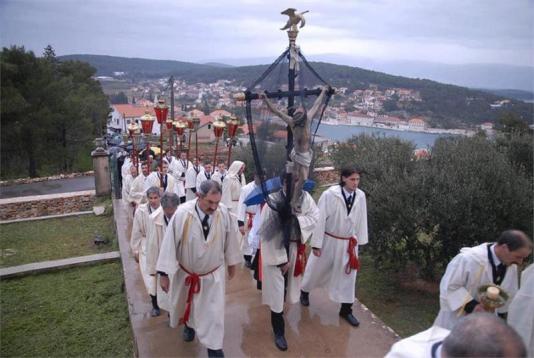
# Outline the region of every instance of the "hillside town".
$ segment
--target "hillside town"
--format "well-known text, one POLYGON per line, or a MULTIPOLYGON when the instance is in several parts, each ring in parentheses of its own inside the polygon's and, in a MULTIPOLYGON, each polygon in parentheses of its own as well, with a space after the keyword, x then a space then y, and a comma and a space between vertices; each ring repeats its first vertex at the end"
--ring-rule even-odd
MULTIPOLYGON (((405 109, 410 103, 422 101, 420 93, 412 89, 400 88, 390 88, 382 90, 372 84, 369 89, 349 91, 346 87, 337 88, 335 99, 325 113, 323 119, 323 124, 369 127, 393 130, 456 135, 473 135, 477 129, 492 135, 493 123, 488 121, 474 128, 450 129, 436 128, 429 126, 429 119, 422 116, 411 116, 405 109), (394 106, 398 111, 388 111, 388 106, 394 106)), ((175 120, 185 117, 199 117, 202 128, 211 129, 208 125, 220 116, 228 116, 236 111, 242 114, 242 105, 233 100, 232 95, 245 89, 239 85, 230 80, 220 80, 213 83, 188 83, 181 81, 174 81, 175 111, 175 120)), ((139 120, 147 108, 152 107, 159 96, 168 96, 169 90, 168 79, 148 80, 130 85, 122 78, 125 74, 121 72, 115 77, 102 76, 96 77, 102 84, 105 92, 116 92, 118 83, 128 99, 129 104, 112 105, 112 110, 108 122, 108 133, 126 133, 127 126, 133 121, 139 124, 139 120)), ((252 107, 258 110, 262 107, 261 102, 255 102, 252 107)), ((153 130, 153 134, 159 134, 159 129, 156 125, 153 130)), ((212 141, 207 134, 201 140, 212 141)), ((506 104, 501 102, 492 105, 501 107, 506 104)))

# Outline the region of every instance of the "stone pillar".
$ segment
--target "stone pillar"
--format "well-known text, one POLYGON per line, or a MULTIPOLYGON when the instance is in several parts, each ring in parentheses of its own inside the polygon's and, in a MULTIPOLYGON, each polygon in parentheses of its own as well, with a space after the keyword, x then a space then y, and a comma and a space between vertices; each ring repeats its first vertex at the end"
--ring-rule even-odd
POLYGON ((109 152, 103 148, 104 142, 104 138, 97 138, 95 141, 96 145, 96 149, 90 153, 93 159, 93 165, 95 181, 95 186, 96 196, 109 196, 111 193, 111 182, 109 166, 109 152))

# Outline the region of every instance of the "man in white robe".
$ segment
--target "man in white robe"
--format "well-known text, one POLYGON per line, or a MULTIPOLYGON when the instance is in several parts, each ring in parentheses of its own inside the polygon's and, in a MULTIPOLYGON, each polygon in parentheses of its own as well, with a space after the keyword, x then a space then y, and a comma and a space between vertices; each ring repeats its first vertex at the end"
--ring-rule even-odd
POLYGON ((170 315, 170 326, 175 327, 179 324, 185 324, 183 335, 184 341, 192 341, 196 333, 201 344, 208 347, 208 357, 218 357, 223 356, 225 289, 225 275, 227 270, 230 279, 235 275, 235 266, 241 261, 238 247, 236 223, 224 205, 220 205, 221 189, 217 182, 209 180, 202 183, 196 200, 189 201, 179 207, 171 221, 162 244, 156 268, 160 276, 162 290, 169 292, 170 302, 174 309, 170 315))
MULTIPOLYGON (((158 259, 166 229, 179 204, 179 198, 174 192, 165 192, 161 197, 161 204, 159 208, 150 214, 147 230, 146 259, 146 268, 148 273, 154 277, 156 277, 156 264, 158 259)), ((156 284, 157 294, 157 300, 158 306, 162 308, 171 314, 174 309, 174 307, 170 305, 168 294, 161 289, 160 285, 156 284)))
MULTIPOLYGON (((238 161, 233 161, 222 183, 222 194, 221 201, 229 210, 237 224, 237 217, 238 205, 241 189, 246 183, 244 175, 245 166, 244 162, 238 161)), ((246 240, 240 240, 240 247, 244 257, 250 251, 248 243, 246 240)))
POLYGON ((213 180, 218 182, 221 186, 224 179, 224 178, 227 174, 226 166, 224 162, 220 162, 217 167, 212 177, 213 180))
POLYGON ((159 172, 159 166, 158 168, 158 172, 153 174, 149 177, 150 186, 158 186, 162 192, 175 193, 175 180, 173 176, 168 174, 168 163, 163 159, 162 168, 162 173, 159 172))
POLYGON ((489 313, 480 312, 463 317, 451 331, 440 327, 434 326, 427 330, 401 340, 393 345, 385 358, 421 358, 476 357, 526 357, 525 347, 518 334, 501 319, 489 313))
MULTIPOLYGON (((282 190, 270 196, 270 202, 277 206, 278 211, 273 210, 270 206, 265 205, 261 215, 261 223, 258 233, 261 237, 262 285, 262 303, 268 305, 271 311, 271 320, 274 336, 274 341, 277 348, 283 351, 287 350, 287 342, 285 338, 285 324, 283 314, 284 296, 290 304, 298 301, 302 276, 304 270, 306 257, 305 252, 305 243, 312 239, 312 234, 319 220, 319 210, 312 197, 306 192, 302 191, 301 200, 301 211, 294 216, 291 213, 291 209, 282 190), (287 295, 284 294, 287 286, 287 295)), ((312 246, 317 245, 312 241, 312 246)))
POLYGON ((197 176, 203 169, 199 162, 197 158, 194 158, 191 166, 187 170, 185 176, 185 181, 186 201, 196 199, 196 186, 197 176))
POLYGON ((136 204, 136 206, 141 204, 146 203, 146 193, 147 189, 151 187, 153 182, 152 177, 157 174, 151 172, 148 163, 144 162, 141 165, 141 174, 136 177, 133 182, 131 186, 130 195, 132 199, 136 204))
POLYGON ((509 307, 508 324, 516 330, 516 331, 522 338, 528 351, 528 357, 534 357, 534 264, 532 264, 521 273, 521 285, 509 307))
POLYGON ((205 161, 203 166, 204 170, 199 172, 196 179, 196 189, 198 193, 201 183, 207 180, 213 179, 213 168, 211 162, 207 161, 205 161))
POLYGON ((174 157, 170 151, 166 151, 165 160, 168 164, 167 174, 172 176, 174 179, 174 191, 178 196, 180 198, 185 197, 185 189, 180 184, 180 179, 179 160, 175 157, 174 157))
POLYGON ((352 312, 352 306, 355 300, 355 288, 357 273, 359 269, 358 252, 358 246, 368 244, 366 197, 365 193, 358 188, 360 180, 360 170, 353 168, 346 168, 341 170, 340 185, 336 185, 323 192, 318 202, 321 218, 314 234, 316 241, 315 249, 320 249, 320 253, 315 250, 309 258, 304 276, 301 297, 301 303, 305 306, 309 306, 309 292, 316 287, 325 287, 331 300, 341 304, 339 315, 354 327, 359 326, 359 322, 352 312))
POLYGON ((449 263, 440 283, 440 310, 434 324, 443 328, 452 329, 460 317, 466 314, 485 310, 478 300, 478 290, 480 286, 488 284, 496 284, 508 293, 509 299, 503 307, 497 309, 496 313, 504 317, 508 311, 508 307, 518 289, 518 275, 517 268, 532 251, 532 243, 526 234, 518 230, 507 230, 502 233, 496 243, 486 243, 470 248, 463 248, 457 256, 449 263))
POLYGON ((122 188, 122 197, 123 207, 125 211, 126 215, 127 223, 127 237, 130 238, 131 234, 134 212, 135 214, 136 203, 134 199, 130 194, 132 188, 133 180, 137 177, 138 173, 137 169, 133 164, 130 168, 130 173, 124 178, 122 188))
POLYGON ((258 188, 260 183, 259 177, 255 176, 255 180, 247 184, 241 188, 239 199, 238 201, 237 216, 239 231, 242 236, 241 240, 246 241, 246 245, 241 245, 245 247, 243 251, 246 267, 251 268, 252 266, 252 257, 259 246, 259 240, 255 240, 257 235, 248 235, 252 229, 256 213, 259 212, 259 205, 246 206, 245 201, 251 192, 258 188))
POLYGON ((147 234, 149 223, 149 216, 157 210, 160 206, 160 192, 158 187, 152 187, 147 190, 147 196, 148 202, 144 204, 139 205, 135 213, 131 238, 130 245, 133 255, 138 263, 145 287, 151 299, 152 306, 151 317, 160 316, 160 309, 157 302, 157 287, 156 276, 150 274, 147 265, 147 234))
POLYGON ((173 175, 175 179, 175 191, 180 199, 180 203, 184 203, 186 200, 185 182, 186 178, 186 173, 189 167, 192 166, 192 163, 188 161, 186 152, 181 152, 179 158, 174 161, 173 171, 173 175))

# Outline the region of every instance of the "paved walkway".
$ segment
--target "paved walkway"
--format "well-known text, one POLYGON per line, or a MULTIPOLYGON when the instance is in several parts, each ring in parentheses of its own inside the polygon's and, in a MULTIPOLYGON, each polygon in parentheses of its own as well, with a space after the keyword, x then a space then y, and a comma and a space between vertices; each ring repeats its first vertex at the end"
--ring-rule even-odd
MULTIPOLYGON (((256 288, 249 269, 240 267, 235 278, 228 282, 226 295, 224 352, 227 357, 367 357, 383 357, 398 337, 365 307, 358 303, 354 303, 354 312, 361 322, 360 328, 353 328, 338 317, 338 305, 329 301, 326 294, 323 290, 312 291, 310 297, 311 304, 309 308, 302 307, 298 304, 286 306, 286 336, 290 350, 282 353, 274 346, 268 307, 261 304, 261 294, 256 288)), ((182 327, 172 329, 168 327, 168 319, 165 314, 156 318, 150 318, 151 305, 135 261, 129 251, 126 234, 126 221, 121 200, 114 200, 114 209, 125 278, 126 289, 131 321, 139 357, 207 357, 206 349, 196 340, 187 344, 181 339, 182 327)))
POLYGON ((95 190, 95 180, 94 176, 81 176, 79 177, 44 181, 40 182, 24 184, 17 184, 0 187, 0 198, 11 198, 15 197, 39 195, 70 192, 91 190, 95 190))
POLYGON ((59 269, 63 269, 77 266, 116 260, 120 258, 120 253, 117 251, 113 251, 104 253, 63 259, 39 262, 16 266, 9 267, 0 269, 0 278, 7 278, 13 276, 44 272, 59 269))

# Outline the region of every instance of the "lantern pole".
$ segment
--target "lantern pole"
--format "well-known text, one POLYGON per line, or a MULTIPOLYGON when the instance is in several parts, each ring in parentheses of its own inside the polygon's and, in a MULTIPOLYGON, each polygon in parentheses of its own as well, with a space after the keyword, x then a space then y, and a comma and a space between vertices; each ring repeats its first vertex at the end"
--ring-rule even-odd
POLYGON ((232 117, 228 122, 227 124, 228 128, 228 133, 230 140, 229 139, 227 162, 227 167, 231 166, 230 165, 232 148, 233 144, 233 138, 235 137, 239 123, 239 121, 236 117, 232 117))
POLYGON ((224 122, 218 119, 214 122, 213 121, 213 126, 215 137, 216 142, 215 143, 215 147, 213 163, 215 166, 217 162, 217 156, 219 139, 222 135, 224 131, 225 126, 226 126, 224 122))

